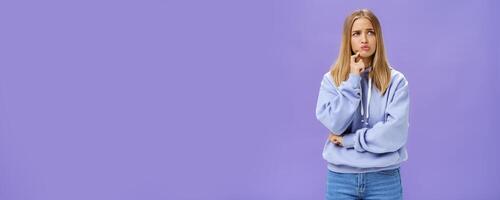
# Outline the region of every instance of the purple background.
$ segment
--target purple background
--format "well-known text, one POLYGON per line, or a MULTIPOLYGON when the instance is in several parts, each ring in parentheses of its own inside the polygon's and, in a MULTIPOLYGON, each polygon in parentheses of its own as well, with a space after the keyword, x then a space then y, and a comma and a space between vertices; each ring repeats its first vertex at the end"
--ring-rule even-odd
POLYGON ((382 24, 385 42, 391 64, 404 73, 410 82, 411 98, 410 138, 408 144, 409 160, 401 166, 405 199, 500 199, 500 155, 498 120, 500 87, 499 1, 375 1, 290 0, 286 1, 110 1, 25 1, 3 0, 0 4, 0 199, 7 200, 169 199, 260 200, 324 199, 327 168, 320 154, 328 132, 315 118, 314 112, 321 79, 337 56, 343 20, 352 11, 359 8, 370 8, 377 14, 382 24))

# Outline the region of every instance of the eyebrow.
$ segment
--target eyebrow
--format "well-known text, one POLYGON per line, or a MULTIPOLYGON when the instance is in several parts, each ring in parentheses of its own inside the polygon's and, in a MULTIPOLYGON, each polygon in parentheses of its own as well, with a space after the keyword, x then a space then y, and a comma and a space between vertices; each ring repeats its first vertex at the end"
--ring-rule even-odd
MULTIPOLYGON (((364 30, 373 31, 375 30, 372 28, 369 28, 364 30)), ((354 30, 351 32, 359 32, 362 30, 354 30)))

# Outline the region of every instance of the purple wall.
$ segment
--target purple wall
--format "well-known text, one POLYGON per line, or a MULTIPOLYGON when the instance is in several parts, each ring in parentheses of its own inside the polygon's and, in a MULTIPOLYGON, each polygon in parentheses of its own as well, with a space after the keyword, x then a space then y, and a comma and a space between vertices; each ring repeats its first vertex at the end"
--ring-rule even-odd
POLYGON ((440 2, 430 1, 378 1, 374 2, 330 1, 181 1, 174 2, 156 1, 20 1, 6 0, 0 3, 1 40, 0 51, 0 199, 11 200, 109 200, 156 199, 265 200, 324 199, 327 168, 320 154, 328 131, 315 119, 314 112, 321 79, 337 56, 343 20, 354 8, 372 8, 381 21, 390 62, 408 77, 411 93, 411 123, 408 147, 409 159, 402 167, 405 199, 500 199, 500 152, 498 122, 500 87, 499 1, 440 2))

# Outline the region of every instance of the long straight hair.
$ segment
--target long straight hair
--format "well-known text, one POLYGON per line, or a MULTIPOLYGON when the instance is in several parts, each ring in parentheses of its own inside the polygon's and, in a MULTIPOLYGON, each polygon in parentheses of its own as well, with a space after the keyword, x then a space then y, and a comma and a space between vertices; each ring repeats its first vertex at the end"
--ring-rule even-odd
POLYGON ((330 73, 337 87, 343 82, 348 79, 350 71, 350 60, 353 53, 351 46, 351 32, 354 21, 360 18, 366 18, 371 22, 375 32, 376 40, 376 49, 374 55, 372 55, 372 70, 369 75, 372 79, 375 86, 381 93, 383 95, 387 89, 390 83, 390 70, 384 46, 380 22, 373 12, 367 9, 363 9, 355 11, 345 19, 343 30, 342 39, 338 57, 335 63, 331 68, 330 73))

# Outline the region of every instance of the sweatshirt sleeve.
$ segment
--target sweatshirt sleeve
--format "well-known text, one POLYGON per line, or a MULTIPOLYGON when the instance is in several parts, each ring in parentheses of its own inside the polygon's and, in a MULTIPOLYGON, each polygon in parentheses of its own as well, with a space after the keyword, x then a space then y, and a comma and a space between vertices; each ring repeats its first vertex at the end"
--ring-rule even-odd
POLYGON ((403 77, 397 85, 392 101, 387 105, 386 114, 386 120, 377 123, 371 128, 362 128, 353 133, 346 134, 343 139, 343 146, 346 148, 354 148, 356 151, 361 152, 383 153, 394 152, 398 150, 405 145, 408 136, 409 120, 409 99, 408 82, 403 77))
POLYGON ((338 89, 334 84, 329 73, 327 73, 323 78, 320 89, 316 109, 316 116, 319 121, 334 134, 341 135, 349 126, 353 119, 353 115, 359 106, 361 89, 360 84, 361 77, 359 75, 351 74, 348 79, 340 84, 338 89))

